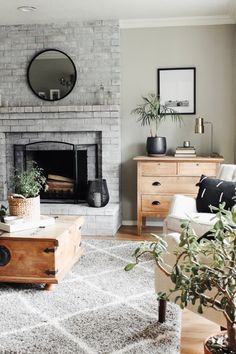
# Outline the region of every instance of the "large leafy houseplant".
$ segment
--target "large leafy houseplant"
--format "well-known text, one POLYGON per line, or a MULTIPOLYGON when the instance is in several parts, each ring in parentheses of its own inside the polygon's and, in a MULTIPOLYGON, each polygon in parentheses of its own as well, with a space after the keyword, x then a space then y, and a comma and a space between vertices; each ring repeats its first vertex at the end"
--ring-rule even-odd
POLYGON ((143 102, 130 112, 133 114, 138 115, 137 121, 141 123, 142 126, 148 126, 150 130, 150 136, 147 140, 147 151, 149 155, 164 155, 166 152, 166 138, 158 136, 158 130, 161 125, 169 116, 173 122, 182 124, 182 117, 176 111, 169 107, 165 105, 161 105, 159 97, 153 93, 150 93, 146 96, 142 96, 143 102))
POLYGON ((174 287, 165 293, 157 293, 158 299, 167 300, 176 293, 175 297, 175 301, 183 309, 190 303, 198 306, 198 312, 203 313, 205 307, 209 307, 221 312, 225 317, 227 325, 227 336, 215 339, 211 339, 207 344, 212 353, 236 353, 236 230, 232 226, 235 221, 235 213, 224 209, 225 204, 223 202, 218 208, 212 207, 216 213, 217 221, 211 231, 211 237, 198 240, 191 226, 191 221, 183 221, 181 225, 182 230, 176 256, 175 264, 171 266, 166 264, 163 258, 167 250, 167 244, 164 237, 155 236, 157 240, 152 242, 144 242, 134 251, 135 262, 128 264, 125 268, 126 271, 130 270, 137 265, 144 254, 150 254, 156 262, 157 267, 170 278, 174 287))

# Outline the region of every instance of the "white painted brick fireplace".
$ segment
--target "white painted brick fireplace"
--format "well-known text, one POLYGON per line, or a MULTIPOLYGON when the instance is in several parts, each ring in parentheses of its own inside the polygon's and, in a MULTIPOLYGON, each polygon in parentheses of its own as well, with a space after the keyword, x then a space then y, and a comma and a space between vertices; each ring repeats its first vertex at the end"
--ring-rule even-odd
POLYGON ((73 214, 85 216, 85 225, 82 231, 84 235, 114 235, 120 224, 120 195, 119 191, 120 175, 120 33, 118 21, 101 21, 80 22, 54 24, 34 25, 0 26, 0 91, 3 107, 0 107, 0 200, 5 201, 10 190, 11 171, 14 165, 13 150, 13 144, 25 144, 47 140, 83 144, 97 143, 98 138, 101 145, 102 175, 107 181, 110 197, 110 203, 103 208, 92 208, 82 204, 42 204, 42 212, 49 214, 73 214), (68 54, 73 61, 77 70, 77 82, 72 92, 62 100, 55 102, 45 102, 34 95, 27 83, 27 69, 31 59, 39 52, 49 48, 58 49, 68 54), (96 93, 102 83, 106 94, 110 92, 110 100, 109 105, 96 105, 96 93))

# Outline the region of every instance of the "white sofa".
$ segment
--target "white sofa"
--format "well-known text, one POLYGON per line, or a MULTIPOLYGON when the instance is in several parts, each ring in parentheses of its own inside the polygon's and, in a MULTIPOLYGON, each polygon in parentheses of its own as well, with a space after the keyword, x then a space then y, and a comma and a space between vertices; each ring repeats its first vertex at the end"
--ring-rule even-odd
MULTIPOLYGON (((197 235, 201 236, 206 232, 210 230, 215 221, 214 213, 198 213, 196 207, 196 200, 192 197, 181 195, 175 195, 173 198, 169 213, 164 222, 164 226, 163 230, 168 244, 168 254, 166 254, 164 258, 167 263, 172 266, 175 260, 174 251, 178 247, 180 234, 180 220, 191 218, 192 220, 192 225, 197 235)), ((169 278, 156 267, 155 282, 155 286, 156 292, 165 292, 174 287, 173 284, 169 278)), ((236 165, 222 164, 219 171, 217 178, 229 181, 236 181, 236 165)), ((203 316, 225 328, 226 326, 226 322, 225 318, 221 313, 209 308, 204 308, 203 316)), ((165 302, 161 300, 160 304, 159 321, 164 323, 165 319, 165 302)), ((192 311, 197 313, 197 306, 189 305, 188 308, 192 311)))

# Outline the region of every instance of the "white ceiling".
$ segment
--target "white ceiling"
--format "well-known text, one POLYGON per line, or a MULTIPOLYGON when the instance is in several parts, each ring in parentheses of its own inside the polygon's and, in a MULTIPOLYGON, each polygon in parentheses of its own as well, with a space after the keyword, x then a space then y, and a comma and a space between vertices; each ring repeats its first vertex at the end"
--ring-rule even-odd
POLYGON ((184 22, 186 19, 191 25, 191 21, 207 21, 219 23, 235 23, 236 0, 0 0, 0 24, 47 23, 51 22, 111 19, 119 19, 124 27, 128 27, 132 24, 139 23, 137 20, 153 22, 158 21, 161 23, 171 22, 171 20, 184 22), (26 5, 37 7, 37 11, 30 13, 18 12, 17 7, 26 5))

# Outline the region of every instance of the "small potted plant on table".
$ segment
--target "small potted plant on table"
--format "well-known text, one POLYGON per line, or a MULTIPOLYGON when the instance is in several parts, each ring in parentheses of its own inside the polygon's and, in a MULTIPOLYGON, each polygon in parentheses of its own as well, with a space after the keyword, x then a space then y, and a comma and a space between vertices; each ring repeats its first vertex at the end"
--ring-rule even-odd
POLYGON ((185 308, 189 303, 198 305, 198 312, 203 313, 204 307, 210 307, 222 313, 225 317, 227 325, 227 331, 213 336, 206 341, 204 350, 206 354, 236 354, 236 230, 232 227, 236 220, 236 213, 224 209, 225 204, 223 203, 217 208, 212 207, 216 212, 217 221, 211 231, 211 238, 202 238, 199 242, 189 221, 183 221, 182 226, 182 231, 180 237, 179 249, 176 253, 176 260, 174 265, 167 265, 162 258, 167 251, 167 244, 164 238, 155 235, 158 241, 150 242, 144 242, 134 251, 135 262, 128 264, 125 268, 126 271, 130 270, 138 264, 141 257, 148 252, 154 259, 158 268, 166 274, 170 278, 173 283, 173 288, 165 293, 157 293, 158 300, 169 300, 171 294, 178 292, 175 298, 175 302, 179 304, 181 308, 185 308))
POLYGON ((137 106, 131 113, 139 116, 138 121, 140 121, 142 126, 149 126, 151 136, 147 138, 146 147, 147 152, 149 156, 162 156, 166 155, 167 148, 166 139, 165 137, 158 136, 158 130, 161 123, 164 122, 169 115, 173 122, 177 122, 182 123, 182 117, 174 110, 169 107, 160 104, 160 98, 153 93, 149 93, 146 97, 142 96, 143 103, 137 106))
POLYGON ((30 221, 38 221, 40 218, 40 197, 39 195, 41 190, 47 190, 46 178, 43 174, 43 170, 35 164, 30 168, 21 172, 16 171, 13 179, 13 183, 14 193, 10 195, 8 199, 9 207, 9 212, 11 216, 21 216, 30 221))

